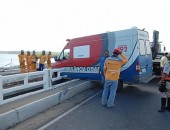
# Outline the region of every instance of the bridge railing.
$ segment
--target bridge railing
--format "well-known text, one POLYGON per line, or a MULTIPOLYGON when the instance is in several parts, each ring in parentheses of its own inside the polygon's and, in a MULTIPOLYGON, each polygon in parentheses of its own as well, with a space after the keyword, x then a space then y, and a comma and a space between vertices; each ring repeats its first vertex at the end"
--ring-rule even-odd
POLYGON ((15 91, 21 90, 21 91, 27 88, 29 88, 40 85, 43 85, 43 89, 44 89, 48 88, 52 86, 52 82, 58 80, 62 79, 62 75, 61 77, 60 72, 63 70, 61 69, 45 69, 42 71, 34 72, 19 74, 5 76, 1 76, 0 74, 0 102, 4 100, 4 94, 5 94, 15 91), (4 82, 8 82, 6 81, 13 83, 11 82, 16 82, 16 80, 19 81, 17 80, 23 81, 23 84, 17 86, 4 89, 4 82), (29 79, 34 78, 36 77, 40 77, 43 79, 41 80, 36 81, 32 82, 29 82, 29 79), (56 71, 57 75, 56 77, 53 76, 56 71))

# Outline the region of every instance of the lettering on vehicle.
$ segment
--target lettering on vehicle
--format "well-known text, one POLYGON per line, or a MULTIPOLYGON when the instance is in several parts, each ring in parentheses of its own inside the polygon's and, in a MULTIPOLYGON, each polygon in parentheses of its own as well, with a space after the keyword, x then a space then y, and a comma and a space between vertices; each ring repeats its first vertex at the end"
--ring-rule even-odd
POLYGON ((82 73, 98 73, 99 69, 99 67, 64 67, 62 72, 72 72, 77 73, 75 72, 82 73))
POLYGON ((126 46, 128 45, 119 45, 118 48, 123 52, 127 52, 128 47, 126 46))

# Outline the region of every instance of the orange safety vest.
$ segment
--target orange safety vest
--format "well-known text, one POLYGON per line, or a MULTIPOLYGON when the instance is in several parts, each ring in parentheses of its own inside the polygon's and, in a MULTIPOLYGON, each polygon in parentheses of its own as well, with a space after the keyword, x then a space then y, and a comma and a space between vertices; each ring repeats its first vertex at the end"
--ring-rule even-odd
POLYGON ((127 61, 126 56, 123 54, 121 54, 122 59, 118 57, 110 57, 106 59, 104 67, 104 71, 105 79, 108 80, 117 80, 119 79, 121 66, 125 64, 127 61))
POLYGON ((39 64, 44 64, 45 63, 47 58, 46 59, 46 55, 40 55, 39 58, 39 64))

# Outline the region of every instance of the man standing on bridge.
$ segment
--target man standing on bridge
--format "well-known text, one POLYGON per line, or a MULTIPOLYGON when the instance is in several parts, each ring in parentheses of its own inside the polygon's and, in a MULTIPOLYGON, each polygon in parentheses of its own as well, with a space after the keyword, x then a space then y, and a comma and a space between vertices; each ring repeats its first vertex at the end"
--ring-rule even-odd
POLYGON ((120 70, 122 66, 123 65, 128 62, 127 61, 126 56, 123 54, 122 53, 119 49, 115 48, 117 49, 114 49, 113 54, 112 56, 107 58, 105 62, 104 69, 105 80, 104 89, 102 95, 102 99, 101 101, 102 105, 107 105, 107 107, 112 107, 114 106, 114 102, 115 98, 118 85, 118 81, 120 74, 120 70), (121 57, 118 56, 120 55, 121 57))
POLYGON ((34 72, 36 71, 37 65, 38 55, 37 57, 36 53, 34 49, 31 56, 31 71, 34 72))
POLYGON ((51 51, 49 51, 49 53, 47 55, 47 68, 50 69, 51 69, 51 57, 52 59, 51 55, 51 51))
POLYGON ((164 53, 164 55, 161 59, 160 61, 160 65, 161 73, 162 73, 164 65, 168 62, 168 53, 166 53, 168 52, 164 53))
POLYGON ((158 82, 159 90, 161 93, 161 108, 157 111, 160 112, 165 112, 166 110, 170 111, 170 96, 169 98, 170 95, 168 95, 168 91, 169 91, 166 87, 166 83, 165 82, 167 77, 168 79, 168 77, 170 73, 170 61, 169 61, 164 65, 163 70, 162 77, 160 81, 158 82))
POLYGON ((25 66, 26 57, 24 53, 24 50, 21 50, 21 53, 18 55, 19 59, 20 67, 20 71, 21 73, 25 73, 26 71, 26 64, 25 66))
POLYGON ((45 50, 43 50, 41 55, 37 58, 39 58, 39 71, 43 71, 45 65, 44 65, 47 59, 45 54, 45 50))
POLYGON ((27 72, 30 72, 31 70, 31 56, 30 51, 27 51, 26 60, 26 65, 27 63, 26 68, 27 66, 27 72))
POLYGON ((105 61, 109 56, 109 52, 110 51, 106 50, 104 52, 104 58, 103 56, 100 62, 99 71, 99 75, 101 72, 102 83, 102 87, 104 87, 105 80, 104 71, 104 65, 105 61))

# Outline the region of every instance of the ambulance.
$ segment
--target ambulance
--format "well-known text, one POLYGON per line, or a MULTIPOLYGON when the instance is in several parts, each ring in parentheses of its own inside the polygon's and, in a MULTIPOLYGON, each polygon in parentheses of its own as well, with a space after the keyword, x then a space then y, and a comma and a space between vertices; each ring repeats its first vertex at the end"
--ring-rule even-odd
POLYGON ((67 78, 73 78, 87 79, 101 81, 101 75, 97 72, 99 72, 100 59, 104 56, 104 51, 109 49, 109 55, 111 56, 113 52, 114 48, 119 48, 122 52, 127 57, 128 61, 121 69, 119 84, 123 85, 123 83, 132 84, 145 83, 153 78, 152 55, 148 32, 137 28, 130 28, 132 29, 121 30, 117 31, 109 32, 93 35, 70 39, 54 63, 52 68, 63 68, 62 75, 67 75, 67 78))

